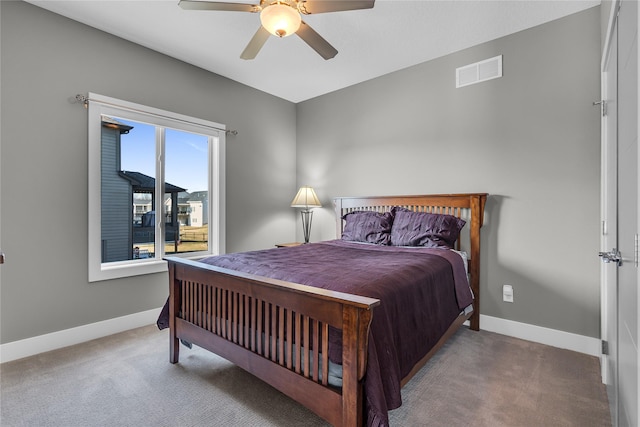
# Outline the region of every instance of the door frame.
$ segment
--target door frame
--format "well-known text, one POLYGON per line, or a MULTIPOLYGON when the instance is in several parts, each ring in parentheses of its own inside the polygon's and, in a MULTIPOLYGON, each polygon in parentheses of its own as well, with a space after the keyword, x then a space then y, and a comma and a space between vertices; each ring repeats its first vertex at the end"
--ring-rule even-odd
MULTIPOLYGON (((637 404, 636 408, 640 408, 640 352, 638 358, 637 383, 638 387, 637 400, 637 404)), ((637 211, 638 213, 637 223, 640 228, 640 170, 637 177, 638 181, 638 207, 637 211)), ((640 115, 640 81, 638 81, 636 86, 638 91, 637 98, 637 111, 640 115)), ((636 252, 634 255, 636 266, 638 265, 639 249, 638 234, 636 234, 636 252)), ((640 342, 640 313, 637 317, 638 329, 636 340, 637 346, 640 342)), ((640 38, 640 4, 637 8, 637 20, 639 28, 638 31, 638 35, 640 38)), ((640 39, 637 42, 637 57, 638 65, 640 68, 640 39)), ((639 139, 638 143, 640 144, 640 120, 637 120, 637 138, 639 139)), ((637 283, 640 284, 640 268, 637 268, 637 283)), ((640 290, 637 294, 637 306, 640 307, 640 290)), ((640 148, 639 146, 637 163, 640 167, 640 148)), ((636 230, 636 233, 640 233, 640 230, 636 230)))

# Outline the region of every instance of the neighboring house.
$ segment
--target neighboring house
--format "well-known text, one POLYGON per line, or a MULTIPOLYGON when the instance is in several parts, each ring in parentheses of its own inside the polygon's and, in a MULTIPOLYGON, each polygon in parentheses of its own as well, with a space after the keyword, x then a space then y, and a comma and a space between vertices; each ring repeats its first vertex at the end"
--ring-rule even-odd
POLYGON ((189 207, 189 216, 190 220, 188 225, 195 226, 203 226, 208 224, 208 191, 196 191, 191 193, 187 203, 189 207))
MULTIPOLYGON (((197 191, 192 193, 182 192, 178 194, 178 212, 177 212, 179 224, 183 226, 193 226, 198 227, 206 225, 208 222, 208 191, 197 191)), ((164 202, 165 208, 167 212, 171 210, 172 202, 171 198, 166 198, 164 202)), ((135 206, 136 210, 141 209, 145 202, 145 200, 139 200, 139 206, 135 206)))
MULTIPOLYGON (((103 117, 102 137, 101 183, 102 189, 101 219, 102 243, 102 262, 122 261, 137 258, 139 253, 135 245, 153 242, 155 237, 155 213, 152 207, 154 206, 155 178, 139 172, 121 170, 121 135, 126 134, 133 128, 114 119, 103 117), (143 200, 144 204, 136 204, 136 200, 143 200)), ((186 190, 165 182, 165 195, 170 202, 165 204, 165 241, 176 243, 179 239, 178 204, 178 194, 186 190)))
POLYGON ((152 199, 152 195, 148 193, 134 193, 133 198, 133 219, 134 225, 142 224, 142 219, 144 214, 152 210, 153 210, 152 199))

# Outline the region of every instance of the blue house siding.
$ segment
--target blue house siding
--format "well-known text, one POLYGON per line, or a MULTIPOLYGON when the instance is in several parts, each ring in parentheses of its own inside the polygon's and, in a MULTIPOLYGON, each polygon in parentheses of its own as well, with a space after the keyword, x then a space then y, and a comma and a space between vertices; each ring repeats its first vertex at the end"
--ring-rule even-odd
POLYGON ((133 220, 132 203, 132 191, 130 183, 119 175, 120 167, 120 129, 103 126, 102 130, 101 159, 101 176, 102 196, 101 211, 102 219, 101 223, 102 241, 102 262, 121 261, 131 259, 132 246, 131 225, 133 220))

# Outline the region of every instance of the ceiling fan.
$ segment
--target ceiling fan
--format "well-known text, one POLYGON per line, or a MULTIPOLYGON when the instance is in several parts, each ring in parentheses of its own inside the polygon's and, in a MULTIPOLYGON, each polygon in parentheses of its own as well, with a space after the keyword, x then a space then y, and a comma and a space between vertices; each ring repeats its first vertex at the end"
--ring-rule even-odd
POLYGON ((302 20, 302 15, 373 8, 375 0, 260 0, 260 4, 253 4, 199 0, 179 0, 179 6, 186 10, 211 10, 245 12, 260 13, 261 26, 252 38, 242 53, 240 57, 246 60, 254 59, 271 34, 282 38, 295 33, 321 56, 326 60, 333 58, 338 52, 333 46, 302 20))

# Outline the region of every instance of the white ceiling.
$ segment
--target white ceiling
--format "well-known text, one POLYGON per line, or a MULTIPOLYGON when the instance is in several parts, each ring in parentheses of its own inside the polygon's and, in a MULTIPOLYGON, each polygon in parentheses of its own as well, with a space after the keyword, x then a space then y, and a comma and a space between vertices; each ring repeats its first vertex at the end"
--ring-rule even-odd
MULTIPOLYGON (((179 8, 177 0, 69 0, 26 0, 33 4, 260 90, 296 103, 404 68, 578 12, 600 4, 600 0, 437 0, 377 0, 373 9, 309 15, 302 18, 340 52, 336 57, 326 61, 295 35, 281 39, 271 36, 254 61, 243 60, 238 57, 260 25, 259 14, 239 12, 209 11, 189 11, 179 8)), ((259 0, 225 0, 257 4, 259 0)))

